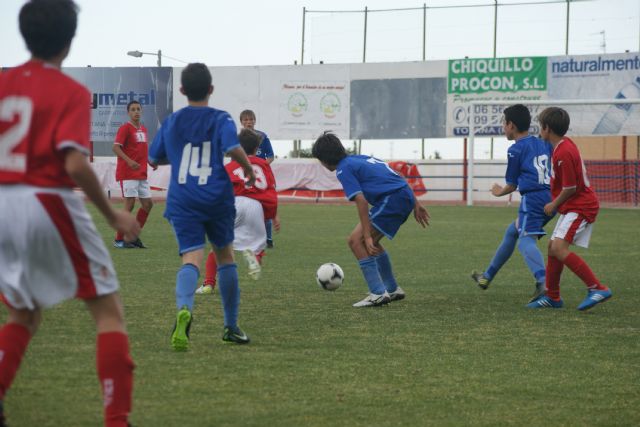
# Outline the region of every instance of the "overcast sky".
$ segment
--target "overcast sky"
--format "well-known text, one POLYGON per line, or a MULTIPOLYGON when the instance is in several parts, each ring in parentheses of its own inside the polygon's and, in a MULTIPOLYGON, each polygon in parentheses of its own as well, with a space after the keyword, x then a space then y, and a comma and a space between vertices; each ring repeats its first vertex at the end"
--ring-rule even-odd
MULTIPOLYGON (((424 0, 281 0, 274 1, 246 0, 239 1, 203 0, 163 1, 159 0, 77 0, 81 9, 77 34, 65 66, 154 66, 158 57, 153 55, 136 58, 125 55, 130 50, 153 52, 162 49, 164 66, 181 66, 185 62, 200 61, 212 66, 265 65, 292 64, 301 60, 301 46, 303 6, 312 11, 382 9, 422 7, 424 0)), ((573 1, 570 7, 569 54, 613 53, 640 50, 640 0, 607 0, 573 1)), ((489 57, 493 55, 494 7, 437 9, 441 6, 492 4, 492 0, 428 0, 427 23, 426 59, 447 59, 461 57, 489 57)), ((524 0, 499 0, 496 56, 561 55, 565 53, 566 3, 558 3, 514 6, 524 0)), ((304 63, 344 63, 363 62, 363 13, 307 13, 306 22, 304 63)), ((413 61, 422 59, 423 10, 368 13, 367 62, 413 61)), ((23 0, 0 0, 0 66, 13 66, 26 60, 28 55, 18 31, 17 16, 23 0)), ((398 140, 393 143, 374 141, 363 143, 363 152, 381 157, 413 157, 420 149, 420 142, 398 140)), ((448 148, 449 142, 429 141, 427 150, 428 154, 438 149, 448 157, 461 157, 448 148)), ((291 143, 276 143, 276 155, 286 155, 291 143)), ((502 157, 506 142, 500 142, 497 150, 502 157)))

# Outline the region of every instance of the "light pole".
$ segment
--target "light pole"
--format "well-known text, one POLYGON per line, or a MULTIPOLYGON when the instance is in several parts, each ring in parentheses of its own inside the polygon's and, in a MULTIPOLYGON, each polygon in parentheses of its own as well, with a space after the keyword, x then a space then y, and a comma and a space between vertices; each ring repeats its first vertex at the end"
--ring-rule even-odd
POLYGON ((160 67, 162 66, 162 51, 160 50, 159 49, 157 53, 147 52, 143 52, 136 50, 134 51, 129 51, 128 50, 127 55, 134 57, 140 58, 144 55, 156 55, 157 57, 157 66, 160 67))

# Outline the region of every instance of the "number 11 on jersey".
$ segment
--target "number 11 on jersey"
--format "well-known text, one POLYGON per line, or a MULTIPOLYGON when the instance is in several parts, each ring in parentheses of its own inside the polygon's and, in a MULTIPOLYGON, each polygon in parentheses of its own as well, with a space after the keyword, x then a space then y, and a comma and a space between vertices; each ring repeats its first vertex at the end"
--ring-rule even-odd
POLYGON ((204 185, 208 182, 208 178, 212 173, 212 168, 210 167, 211 151, 211 141, 206 141, 202 143, 202 152, 200 152, 200 147, 195 147, 190 143, 186 144, 183 149, 178 176, 178 184, 185 184, 187 181, 187 174, 198 178, 198 185, 204 185))

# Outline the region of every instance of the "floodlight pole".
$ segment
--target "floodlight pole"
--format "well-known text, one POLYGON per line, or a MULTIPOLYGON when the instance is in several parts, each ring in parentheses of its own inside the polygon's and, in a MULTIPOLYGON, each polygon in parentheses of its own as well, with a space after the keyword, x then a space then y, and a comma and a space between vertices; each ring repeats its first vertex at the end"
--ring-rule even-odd
POLYGON ((362 62, 365 63, 366 61, 366 54, 367 34, 367 26, 368 12, 368 8, 369 7, 365 6, 364 15, 364 37, 363 54, 363 58, 362 62))
POLYGON ((304 47, 305 39, 306 19, 306 7, 303 7, 302 31, 301 55, 300 64, 303 65, 304 63, 304 47))

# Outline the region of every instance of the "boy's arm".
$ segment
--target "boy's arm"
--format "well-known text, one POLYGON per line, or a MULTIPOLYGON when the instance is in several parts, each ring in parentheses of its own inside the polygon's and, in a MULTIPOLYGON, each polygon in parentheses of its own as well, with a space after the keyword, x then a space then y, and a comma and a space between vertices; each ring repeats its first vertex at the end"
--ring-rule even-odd
POLYGON ((557 211, 560 206, 574 195, 577 191, 576 187, 572 187, 568 188, 563 188, 559 195, 553 201, 549 203, 544 206, 544 211, 547 216, 551 216, 557 211))
POLYGON ((79 151, 70 148, 66 154, 64 166, 66 171, 73 180, 84 192, 87 197, 91 200, 108 222, 110 226, 120 232, 125 233, 125 240, 135 240, 140 231, 140 227, 135 217, 128 212, 118 210, 114 210, 106 198, 96 176, 85 155, 79 151))
POLYGON ((372 236, 372 228, 369 216, 369 205, 362 193, 359 193, 354 196, 353 200, 356 204, 360 221, 362 227, 365 246, 369 254, 373 256, 380 254, 380 248, 374 244, 372 236))
POLYGON ((230 150, 226 153, 243 168, 244 173, 246 180, 245 186, 249 187, 253 186, 256 178, 253 169, 247 156, 245 152, 242 148, 238 146, 230 150))
POLYGON ((499 184, 495 183, 494 183, 491 189, 492 196, 499 197, 506 195, 507 195, 515 191, 518 188, 515 185, 508 183, 504 186, 500 186, 499 184))
POLYGON ((131 169, 136 170, 140 168, 140 164, 135 161, 128 156, 126 154, 123 150, 121 145, 119 144, 114 144, 112 149, 114 153, 118 157, 125 161, 126 163, 131 169))

